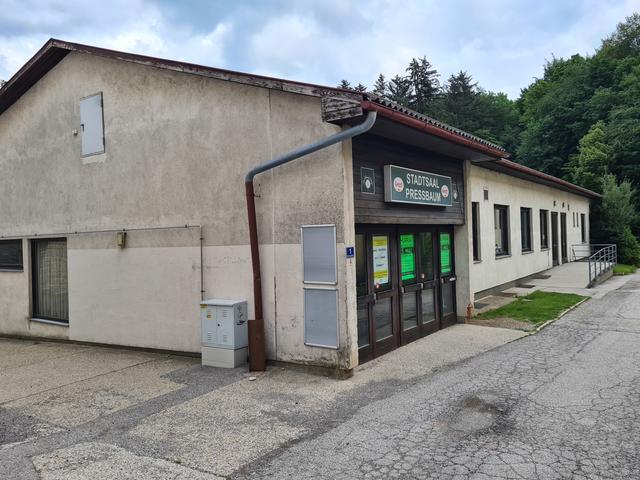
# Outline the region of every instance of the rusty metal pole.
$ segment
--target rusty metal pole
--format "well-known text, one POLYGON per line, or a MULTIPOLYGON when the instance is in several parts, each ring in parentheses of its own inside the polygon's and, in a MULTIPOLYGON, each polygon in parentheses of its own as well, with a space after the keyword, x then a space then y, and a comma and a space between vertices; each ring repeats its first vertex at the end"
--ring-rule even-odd
POLYGON ((249 230, 253 275, 254 307, 255 310, 254 319, 249 319, 248 323, 249 363, 250 371, 266 371, 263 310, 261 280, 261 273, 257 227, 257 218, 255 206, 255 198, 253 180, 245 183, 249 230))

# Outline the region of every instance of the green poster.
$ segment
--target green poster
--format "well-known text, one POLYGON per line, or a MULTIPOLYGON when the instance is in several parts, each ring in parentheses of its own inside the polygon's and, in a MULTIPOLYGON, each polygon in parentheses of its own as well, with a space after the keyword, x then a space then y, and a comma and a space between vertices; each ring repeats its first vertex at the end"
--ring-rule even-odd
POLYGON ((401 260, 401 269, 402 281, 410 281, 415 279, 415 253, 414 234, 406 234, 400 236, 401 260))
POLYGON ((448 233, 440 233, 440 254, 441 274, 450 274, 452 270, 451 257, 451 235, 448 233))

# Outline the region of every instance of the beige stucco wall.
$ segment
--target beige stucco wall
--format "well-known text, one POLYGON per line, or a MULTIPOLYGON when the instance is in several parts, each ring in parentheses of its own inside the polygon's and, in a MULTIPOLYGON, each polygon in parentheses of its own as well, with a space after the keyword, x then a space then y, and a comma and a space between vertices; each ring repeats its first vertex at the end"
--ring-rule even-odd
MULTIPOLYGON (((252 277, 244 192, 244 175, 249 168, 292 149, 338 131, 339 127, 321 121, 319 99, 153 68, 79 53, 71 53, 0 117, 0 178, 4 178, 0 192, 0 235, 30 237, 36 234, 111 229, 202 225, 205 298, 246 298, 253 317, 252 277), (103 91, 106 153, 83 159, 80 154, 81 138, 71 133, 80 126, 79 99, 103 91)), ((261 249, 268 358, 352 368, 358 360, 355 344, 355 302, 350 291, 344 245, 353 243, 352 193, 350 148, 338 144, 255 178, 261 249), (340 317, 340 349, 334 350, 303 346, 303 327, 300 228, 304 224, 335 224, 337 228, 340 317)), ((78 340, 199 352, 200 229, 130 232, 125 250, 115 247, 115 234, 68 235, 70 327, 42 327, 30 321, 29 279, 28 268, 22 273, 0 273, 0 333, 32 335, 35 327, 44 335, 56 335, 78 340)))
MULTIPOLYGON (((552 249, 541 249, 539 209, 549 210, 549 241, 551 245, 551 212, 558 212, 558 247, 560 250, 560 213, 566 213, 568 256, 568 260, 572 261, 572 245, 581 244, 581 229, 573 223, 573 213, 584 214, 587 220, 586 231, 588 244, 589 199, 557 189, 492 171, 475 165, 467 165, 468 176, 467 181, 468 189, 465 233, 469 251, 469 281, 468 292, 472 294, 548 269, 552 267, 552 249), (510 256, 495 258, 494 204, 509 205, 510 256), (471 253, 472 238, 471 225, 471 202, 478 202, 480 211, 481 262, 474 262, 471 253), (521 245, 520 207, 532 208, 532 229, 533 251, 522 253, 521 245), (484 188, 489 190, 489 199, 484 201, 484 188)), ((461 297, 459 295, 459 316, 461 297)))

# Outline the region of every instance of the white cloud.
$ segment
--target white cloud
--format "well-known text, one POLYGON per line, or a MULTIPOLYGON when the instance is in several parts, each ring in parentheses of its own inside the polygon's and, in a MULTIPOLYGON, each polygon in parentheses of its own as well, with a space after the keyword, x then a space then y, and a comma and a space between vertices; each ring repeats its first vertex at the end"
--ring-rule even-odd
POLYGON ((433 0, 371 0, 366 5, 338 0, 320 0, 301 3, 289 0, 254 3, 187 4, 175 3, 162 4, 163 0, 118 0, 96 3, 68 0, 64 3, 41 0, 0 0, 0 78, 7 78, 22 66, 50 36, 139 53, 332 85, 337 84, 342 78, 371 85, 380 71, 389 77, 403 72, 410 59, 425 55, 440 72, 443 80, 459 70, 468 70, 485 89, 505 91, 513 97, 535 77, 541 75, 544 61, 553 55, 566 57, 574 53, 591 53, 625 16, 638 9, 638 0, 560 0, 553 2, 534 0, 497 0, 444 2, 433 0))

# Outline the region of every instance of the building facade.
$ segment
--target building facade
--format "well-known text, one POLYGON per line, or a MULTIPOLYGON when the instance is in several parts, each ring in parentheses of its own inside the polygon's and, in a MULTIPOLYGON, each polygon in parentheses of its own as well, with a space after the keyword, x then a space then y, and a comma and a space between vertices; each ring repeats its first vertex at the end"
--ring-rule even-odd
POLYGON ((370 131, 256 176, 255 187, 267 359, 349 371, 359 363, 458 321, 477 294, 572 259, 569 245, 587 242, 590 192, 504 160, 506 152, 492 144, 371 95, 157 59, 51 40, 0 91, 0 314, 0 334, 51 338, 198 353, 200 349, 199 302, 207 298, 246 299, 253 319, 253 280, 243 179, 248 170, 279 155, 362 122, 367 112, 377 111, 375 126, 370 131), (547 243, 541 242, 541 211, 547 211, 547 243))

